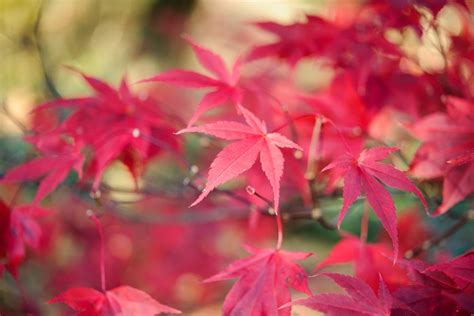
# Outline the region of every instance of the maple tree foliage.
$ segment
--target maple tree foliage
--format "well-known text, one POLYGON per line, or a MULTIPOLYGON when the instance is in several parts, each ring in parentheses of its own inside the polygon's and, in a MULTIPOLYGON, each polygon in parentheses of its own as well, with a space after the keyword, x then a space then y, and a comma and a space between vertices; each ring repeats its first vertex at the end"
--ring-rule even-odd
POLYGON ((292 261, 305 259, 311 255, 310 253, 296 252, 289 252, 280 250, 268 249, 254 249, 247 247, 247 251, 251 253, 252 256, 233 263, 223 271, 205 280, 205 282, 213 282, 235 278, 239 278, 228 294, 224 303, 222 313, 224 315, 290 315, 290 308, 279 308, 283 305, 289 302, 291 298, 290 287, 296 290, 307 294, 311 294, 308 285, 307 276, 304 270, 292 261))
POLYGON ((37 221, 38 218, 48 215, 49 210, 39 206, 33 205, 19 205, 11 209, 0 199, 0 209, 2 216, 1 241, 1 256, 5 258, 5 262, 2 266, 2 271, 5 268, 15 276, 18 276, 18 268, 26 256, 26 248, 29 247, 37 250, 40 246, 40 241, 42 233, 42 229, 37 221))
POLYGON ((249 169, 255 162, 258 156, 260 157, 261 166, 273 189, 273 194, 276 212, 279 208, 280 180, 282 176, 284 159, 282 154, 279 148, 290 148, 303 150, 302 148, 287 138, 278 133, 268 133, 266 124, 245 108, 240 105, 239 109, 242 113, 248 126, 235 122, 230 122, 222 121, 198 127, 192 127, 179 131, 178 134, 188 132, 199 132, 209 134, 221 138, 229 140, 239 139, 240 141, 231 145, 218 154, 218 155, 211 165, 207 183, 202 193, 192 205, 195 205, 201 201, 217 186, 249 169))
POLYGON ((141 82, 163 82, 180 86, 194 88, 208 88, 215 89, 207 94, 203 97, 189 121, 188 126, 192 125, 206 112, 224 103, 229 100, 237 106, 241 102, 245 92, 249 92, 254 93, 255 88, 247 87, 244 81, 241 80, 240 70, 242 62, 240 58, 236 60, 230 72, 226 67, 222 58, 213 52, 195 43, 190 37, 186 36, 185 38, 193 49, 201 65, 214 75, 217 78, 213 78, 191 71, 175 69, 164 72, 143 81, 141 82))
POLYGON ((425 313, 430 314, 465 315, 472 313, 473 307, 472 301, 473 289, 472 268, 473 270, 473 252, 471 251, 450 261, 436 264, 431 266, 421 261, 415 260, 399 263, 405 266, 410 273, 413 283, 399 288, 393 294, 419 314, 425 313))
POLYGON ((411 169, 412 174, 421 178, 428 178, 443 177, 443 202, 433 213, 442 214, 473 192, 474 166, 473 146, 474 142, 474 106, 470 101, 451 96, 446 98, 447 112, 430 114, 417 122, 413 128, 413 133, 420 139, 424 141, 422 147, 418 150, 411 169))
POLYGON ((79 313, 76 315, 156 315, 162 313, 180 313, 178 310, 161 304, 157 302, 144 292, 128 286, 120 286, 104 293, 90 288, 71 288, 50 300, 49 303, 61 302, 66 304, 79 313))
MULTIPOLYGON (((224 298, 222 315, 255 316, 262 315, 289 316, 298 304, 329 315, 469 315, 474 313, 474 254, 470 237, 463 239, 460 233, 474 218, 474 29, 471 4, 461 0, 443 1, 403 0, 333 3, 327 16, 309 15, 284 25, 270 20, 249 23, 248 27, 274 36, 272 41, 254 42, 247 51, 239 51, 230 68, 222 55, 205 47, 193 36, 182 36, 206 74, 193 70, 174 68, 131 82, 125 74, 117 86, 68 66, 65 73, 79 77, 90 91, 86 96, 61 97, 38 104, 31 113, 31 123, 24 128, 23 140, 32 147, 26 159, 2 172, 0 182, 0 272, 7 281, 11 274, 21 295, 20 312, 34 314, 63 302, 78 315, 148 315, 181 313, 178 309, 159 303, 154 296, 186 312, 216 298, 224 281, 237 279, 224 298), (34 305, 22 287, 24 270, 38 271, 31 262, 51 271, 50 280, 45 280, 48 298, 34 305), (403 40, 413 37, 419 46, 432 45, 442 65, 430 68, 407 48, 403 40), (320 72, 329 69, 327 82, 316 86, 298 81, 303 60, 314 62, 320 72), (300 220, 317 228, 308 243, 293 242, 287 235, 303 229, 300 220), (125 167, 132 189, 120 187, 105 177, 125 167), (232 261, 229 236, 240 241, 250 256, 232 261), (459 31, 445 29, 440 20, 449 11, 459 19, 459 31), (330 246, 325 257, 317 250, 300 250, 320 237, 330 246), (205 90, 196 103, 174 87, 205 90), (353 264, 353 275, 328 272, 338 264, 353 264), (317 262, 311 278, 305 262, 314 251, 317 262), (327 293, 327 278, 337 284, 345 293, 327 293), (66 259, 56 261, 55 250, 63 246, 66 259), (83 247, 71 248, 70 240, 78 242, 83 247), (190 292, 193 302, 183 300, 190 292), (119 199, 130 194, 131 200, 119 199)), ((16 118, 4 111, 15 124, 16 118)))
POLYGON ((397 148, 383 147, 377 147, 362 151, 358 158, 348 155, 342 157, 325 167, 322 171, 338 168, 338 174, 344 174, 343 205, 338 220, 338 226, 340 226, 347 210, 355 201, 360 194, 364 192, 369 203, 381 221, 385 229, 388 233, 392 241, 394 248, 394 257, 396 258, 398 254, 398 234, 396 224, 396 214, 395 207, 390 195, 376 179, 378 179, 389 186, 416 194, 427 208, 426 201, 417 187, 406 177, 404 173, 388 165, 379 162, 392 152, 398 150, 397 148))
POLYGON ((366 284, 362 281, 356 278, 350 276, 334 273, 326 273, 322 275, 330 278, 346 291, 349 296, 338 294, 318 294, 305 299, 296 301, 295 304, 300 304, 325 313, 331 315, 390 315, 397 310, 401 310, 408 314, 415 314, 410 308, 392 296, 388 290, 382 277, 380 277, 380 282, 378 295, 366 284))
POLYGON ((71 288, 51 299, 47 303, 53 303, 60 302, 66 304, 74 310, 78 312, 77 315, 127 315, 131 316, 146 315, 155 315, 163 313, 173 313, 171 314, 182 313, 178 310, 161 304, 144 292, 129 286, 120 286, 111 290, 106 291, 105 276, 104 259, 103 230, 102 225, 97 216, 89 211, 88 214, 95 223, 99 233, 101 248, 101 280, 102 292, 91 288, 71 288))
POLYGON ((384 242, 371 243, 369 244, 362 241, 358 238, 354 236, 349 235, 344 237, 333 248, 330 254, 321 262, 315 267, 315 271, 319 271, 331 265, 347 263, 353 262, 354 266, 354 275, 359 279, 364 281, 376 291, 379 285, 379 276, 382 276, 386 282, 390 282, 390 286, 398 286, 407 283, 407 278, 406 273, 397 266, 390 265, 391 260, 390 255, 390 250, 384 242))

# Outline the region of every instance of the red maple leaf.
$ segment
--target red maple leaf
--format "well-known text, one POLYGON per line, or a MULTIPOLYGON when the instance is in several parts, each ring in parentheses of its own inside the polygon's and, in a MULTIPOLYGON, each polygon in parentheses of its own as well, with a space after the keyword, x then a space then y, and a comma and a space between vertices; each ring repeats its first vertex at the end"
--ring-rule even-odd
POLYGON ((104 293, 91 288, 73 288, 69 289, 48 301, 49 304, 57 302, 62 302, 78 313, 75 315, 86 316, 113 316, 117 315, 130 316, 151 316, 163 313, 182 313, 175 309, 159 303, 146 293, 129 286, 120 286, 104 293))
POLYGON ((452 278, 459 284, 464 286, 465 282, 470 283, 474 283, 474 250, 467 253, 447 262, 438 263, 429 267, 424 270, 424 272, 431 272, 440 271, 444 273, 452 278))
POLYGON ((337 243, 332 249, 329 255, 321 262, 316 266, 315 270, 320 270, 331 265, 353 262, 354 266, 354 275, 365 282, 375 290, 377 290, 380 284, 379 279, 380 275, 387 282, 390 288, 395 288, 402 284, 407 284, 408 282, 405 271, 397 266, 394 267, 390 259, 389 252, 389 247, 384 243, 375 243, 367 244, 363 242, 357 237, 349 235, 345 235, 342 240, 337 243))
POLYGON ((255 47, 246 57, 247 60, 253 60, 268 57, 277 57, 288 63, 293 67, 303 58, 313 55, 319 52, 324 48, 326 43, 330 42, 337 34, 338 28, 322 18, 315 16, 306 16, 306 22, 302 23, 297 22, 289 25, 284 25, 272 22, 259 22, 254 25, 265 31, 272 33, 278 37, 277 41, 272 43, 255 47))
POLYGON ((98 79, 79 72, 85 81, 95 93, 95 97, 60 99, 48 102, 37 107, 36 111, 60 107, 69 107, 73 109, 73 113, 58 127, 57 131, 81 140, 84 144, 92 147, 94 151, 94 156, 87 174, 94 174, 93 190, 97 189, 102 175, 106 168, 113 160, 118 159, 122 161, 136 178, 141 170, 144 163, 162 150, 176 151, 178 147, 174 137, 172 137, 173 130, 166 121, 157 104, 149 97, 142 98, 134 95, 130 90, 126 77, 123 78, 118 89, 115 89, 105 82, 98 79), (156 146, 151 146, 151 141, 156 146))
POLYGON ((211 135, 228 140, 239 140, 226 147, 220 152, 212 163, 210 168, 206 185, 200 196, 190 205, 193 206, 200 202, 217 186, 239 175, 253 166, 259 155, 262 168, 272 187, 273 191, 275 209, 278 213, 279 206, 280 182, 283 172, 284 158, 279 148, 292 148, 302 150, 299 146, 290 140, 278 133, 268 132, 266 125, 263 121, 259 120, 255 115, 243 107, 239 106, 247 125, 241 123, 228 121, 221 121, 204 125, 197 127, 192 127, 181 130, 178 134, 189 132, 198 132, 211 135))
POLYGON ((0 219, 2 224, 0 228, 0 256, 4 258, 3 263, 8 270, 13 276, 18 277, 18 267, 23 261, 26 255, 26 248, 29 247, 34 250, 38 250, 42 236, 42 230, 36 219, 44 216, 49 213, 49 210, 35 205, 22 205, 16 206, 11 209, 4 203, 0 199, 0 219))
POLYGON ((47 138, 43 141, 41 137, 31 137, 27 139, 41 151, 43 155, 20 165, 14 167, 6 172, 5 176, 0 181, 5 183, 31 181, 41 179, 40 184, 36 193, 33 203, 37 204, 46 196, 54 190, 64 180, 71 170, 75 170, 81 179, 82 175, 82 166, 85 159, 80 150, 80 145, 74 141, 72 144, 65 138, 61 138, 61 135, 55 133, 54 135, 48 135, 51 140, 47 138))
POLYGON ((449 96, 446 100, 447 106, 447 113, 435 113, 427 116, 414 125, 413 132, 423 143, 412 162, 411 171, 413 175, 420 178, 431 179, 443 176, 443 202, 432 214, 441 215, 460 202, 470 194, 474 192, 474 162, 471 155, 474 150, 474 104, 467 100, 449 96))
MULTIPOLYGON (((330 85, 326 89, 310 95, 300 95, 299 98, 305 103, 309 105, 316 114, 321 115, 335 124, 324 124, 322 128, 322 132, 324 139, 324 145, 321 150, 322 159, 327 159, 332 160, 343 155, 346 151, 359 152, 363 149, 364 141, 368 133, 369 128, 376 113, 373 109, 369 109, 361 97, 358 91, 353 78, 348 73, 342 73, 334 77, 330 85), (341 146, 341 133, 345 138, 346 146, 341 146)), ((304 128, 303 121, 299 126, 304 128)), ((307 133, 311 133, 311 129, 307 133)))
POLYGON ((373 315, 391 315, 391 312, 396 309, 401 309, 413 315, 408 307, 401 303, 392 296, 386 287, 381 276, 379 280, 380 284, 379 286, 378 297, 374 292, 367 284, 360 280, 351 276, 334 273, 324 273, 323 275, 330 278, 346 291, 349 296, 340 294, 332 294, 327 293, 315 295, 305 299, 295 301, 293 304, 303 305, 315 310, 322 312, 329 315, 358 315, 362 316, 373 315))
POLYGON ((407 268, 413 280, 413 284, 401 287, 393 294, 413 310, 419 314, 462 315, 469 315, 474 313, 474 289, 473 284, 474 251, 469 252, 450 261, 436 264, 431 266, 419 260, 402 260, 399 264, 407 268))
POLYGON ((242 315, 257 316, 262 315, 283 316, 290 315, 291 311, 290 307, 279 309, 283 304, 290 302, 291 298, 289 286, 298 291, 311 295, 311 292, 308 287, 307 276, 304 270, 292 261, 305 259, 311 255, 310 253, 296 252, 288 252, 280 250, 268 249, 255 249, 247 247, 247 251, 253 255, 249 257, 236 261, 227 267, 226 270, 204 281, 211 282, 239 278, 227 295, 223 306, 222 315, 242 315))
POLYGON ((185 36, 185 40, 190 44, 200 64, 215 76, 214 78, 191 71, 176 69, 169 70, 147 79, 142 80, 139 82, 149 82, 158 81, 191 88, 212 88, 214 90, 206 94, 200 102, 188 123, 188 127, 192 125, 199 119, 202 114, 215 107, 230 100, 236 104, 240 103, 242 98, 242 92, 238 85, 240 73, 241 62, 239 58, 234 64, 229 72, 221 57, 211 51, 200 46, 192 40, 189 36, 185 36))
POLYGON ((389 235, 392 241, 394 249, 394 261, 397 257, 398 253, 398 237, 396 221, 396 211, 395 206, 390 194, 384 187, 381 182, 391 187, 413 193, 422 201, 423 205, 427 208, 426 202, 423 196, 419 190, 407 177, 403 172, 387 164, 384 164, 379 162, 398 149, 394 147, 377 147, 362 151, 357 159, 351 154, 347 154, 338 159, 327 166, 322 170, 324 171, 336 168, 338 175, 344 175, 343 200, 343 205, 338 220, 338 226, 340 226, 348 208, 353 204, 361 193, 364 192, 369 204, 381 221, 382 225, 389 235))
POLYGON ((129 286, 120 286, 110 290, 106 290, 105 266, 104 253, 104 236, 102 224, 93 212, 89 210, 88 215, 95 224, 97 229, 100 240, 100 257, 101 291, 90 288, 71 288, 51 299, 48 303, 62 302, 78 312, 77 315, 86 316, 84 315, 111 316, 137 316, 156 315, 162 313, 182 313, 173 308, 160 304, 149 295, 144 292, 129 286))

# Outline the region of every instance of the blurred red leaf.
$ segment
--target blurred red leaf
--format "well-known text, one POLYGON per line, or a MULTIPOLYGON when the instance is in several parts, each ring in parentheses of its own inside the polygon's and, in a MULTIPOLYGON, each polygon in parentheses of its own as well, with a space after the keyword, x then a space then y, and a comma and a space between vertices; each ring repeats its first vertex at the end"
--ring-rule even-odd
POLYGON ((411 171, 416 177, 429 179, 442 176, 444 180, 443 187, 443 202, 432 214, 441 215, 474 191, 474 163, 470 157, 474 148, 474 104, 468 100, 450 96, 446 100, 448 107, 447 113, 438 112, 425 117, 416 123, 412 129, 414 134, 424 142, 418 151, 412 163, 411 171))
POLYGON ((39 203, 43 198, 56 189, 59 184, 64 180, 71 170, 75 170, 81 178, 82 174, 82 167, 85 157, 81 154, 80 149, 76 146, 68 146, 68 150, 61 153, 52 153, 36 158, 25 163, 14 167, 8 171, 2 179, 1 182, 7 183, 14 182, 21 182, 42 179, 39 186, 34 199, 34 203, 39 203))
POLYGON ((371 243, 367 244, 363 242, 357 237, 349 235, 344 235, 343 239, 336 244, 326 258, 315 267, 315 272, 332 265, 352 262, 354 266, 354 275, 368 284, 374 291, 378 290, 380 277, 381 275, 390 288, 396 288, 401 285, 409 283, 406 272, 401 268, 392 264, 389 253, 389 247, 384 243, 371 243))
POLYGON ((204 113, 217 106, 230 100, 238 105, 242 97, 240 88, 237 85, 240 75, 240 60, 236 60, 230 73, 221 57, 209 50, 204 48, 193 41, 189 36, 185 36, 185 38, 192 48, 201 65, 216 76, 216 79, 192 71, 178 70, 180 69, 169 70, 147 79, 142 80, 141 82, 152 82, 156 81, 168 83, 191 88, 211 88, 215 89, 204 96, 200 102, 188 123, 188 127, 194 124, 204 113))
POLYGON ((23 205, 17 206, 11 209, 0 200, 0 218, 2 225, 0 228, 0 256, 4 258, 3 264, 14 277, 18 277, 18 268, 25 258, 26 254, 26 248, 29 247, 34 250, 38 250, 43 233, 41 227, 35 219, 45 216, 51 211, 33 204, 29 205, 23 205))
POLYGON ((77 315, 86 316, 84 315, 111 316, 115 315, 132 316, 151 316, 163 313, 182 313, 173 308, 160 304, 146 293, 137 289, 127 286, 120 286, 104 293, 91 288, 73 288, 69 289, 48 301, 49 304, 59 302, 64 303, 77 312, 77 315))
POLYGON ((394 293, 395 296, 419 314, 428 314, 439 313, 443 315, 469 315, 474 313, 474 292, 472 275, 473 259, 473 252, 472 251, 444 263, 439 263, 431 266, 419 260, 403 260, 398 263, 408 270, 413 280, 412 284, 398 288, 394 293))
POLYGON ((303 305, 315 310, 322 312, 329 315, 359 315, 363 316, 368 315, 391 315, 394 309, 402 309, 410 315, 413 314, 408 307, 400 303, 395 299, 391 295, 388 291, 382 278, 380 277, 380 284, 378 297, 374 292, 367 284, 360 280, 351 276, 334 273, 324 273, 323 275, 330 278, 346 291, 349 296, 338 294, 318 294, 305 299, 295 301, 293 304, 303 305))

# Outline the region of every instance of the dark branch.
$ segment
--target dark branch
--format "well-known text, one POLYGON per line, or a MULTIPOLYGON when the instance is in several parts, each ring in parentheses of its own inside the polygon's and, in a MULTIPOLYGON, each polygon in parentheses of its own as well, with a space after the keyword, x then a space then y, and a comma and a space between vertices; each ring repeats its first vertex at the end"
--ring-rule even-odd
POLYGON ((443 233, 431 239, 426 240, 419 246, 410 250, 405 253, 405 259, 411 259, 420 255, 428 250, 433 248, 439 245, 457 232, 467 223, 474 219, 474 209, 469 210, 461 217, 450 227, 443 233))

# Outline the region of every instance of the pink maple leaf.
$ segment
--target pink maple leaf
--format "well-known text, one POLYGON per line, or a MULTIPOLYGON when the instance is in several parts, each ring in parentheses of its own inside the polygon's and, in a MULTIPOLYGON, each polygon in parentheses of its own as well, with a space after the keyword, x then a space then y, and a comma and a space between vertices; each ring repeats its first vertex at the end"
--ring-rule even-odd
POLYGON ((397 266, 394 267, 390 259, 389 252, 389 247, 384 243, 379 243, 367 244, 363 242, 357 237, 349 235, 345 235, 342 240, 337 243, 332 249, 329 255, 321 262, 316 266, 315 270, 320 270, 332 265, 352 262, 354 265, 354 275, 365 282, 375 290, 377 290, 380 284, 379 279, 381 275, 390 286, 395 287, 401 284, 407 284, 408 282, 405 271, 397 266))
POLYGON ((211 282, 239 278, 227 295, 223 307, 222 313, 224 316, 233 315, 242 315, 257 316, 261 315, 284 316, 289 316, 291 311, 290 307, 279 309, 280 306, 291 301, 290 291, 290 287, 298 291, 311 295, 311 292, 308 287, 307 276, 304 270, 292 261, 305 259, 311 255, 310 253, 298 252, 288 252, 280 250, 268 249, 256 249, 247 247, 247 251, 253 255, 237 261, 231 264, 222 272, 209 278, 204 282, 211 282))
POLYGON ((382 225, 389 235, 392 241, 394 249, 394 260, 396 260, 398 253, 398 237, 396 221, 396 211, 394 203, 389 192, 383 187, 382 182, 391 187, 413 193, 418 197, 427 209, 427 205, 425 199, 419 190, 407 177, 403 172, 387 164, 379 162, 390 154, 399 149, 394 147, 377 147, 362 151, 357 159, 351 154, 347 154, 338 159, 327 166, 322 170, 324 171, 336 168, 338 175, 344 175, 343 200, 343 205, 338 220, 339 227, 348 209, 356 200, 361 193, 364 192, 369 204, 381 221, 382 225))
POLYGON ((151 316, 163 313, 171 313, 176 314, 181 312, 175 309, 159 303, 146 293, 129 286, 120 286, 104 293, 91 288, 71 288, 60 294, 48 301, 49 304, 59 302, 66 304, 72 309, 77 312, 77 316, 113 316, 117 315, 130 316, 151 316))
POLYGON ((444 315, 469 315, 474 313, 474 299, 473 280, 473 264, 474 252, 470 251, 465 254, 446 262, 436 264, 431 266, 419 260, 401 260, 398 264, 407 268, 413 280, 412 284, 401 287, 394 292, 395 296, 419 314, 433 314, 438 313, 444 315))
POLYGON ((0 219, 2 223, 0 230, 0 256, 4 258, 5 267, 11 272, 13 276, 18 277, 18 267, 23 261, 26 255, 26 251, 27 247, 34 250, 38 250, 43 233, 41 227, 37 221, 37 219, 44 216, 49 213, 49 210, 33 204, 28 204, 16 206, 11 209, 0 199, 0 219))
POLYGON ((239 140, 229 145, 220 152, 212 163, 210 168, 206 185, 200 196, 190 205, 193 206, 200 202, 215 188, 219 185, 239 175, 253 166, 259 155, 262 169, 269 181, 273 190, 275 209, 278 213, 279 206, 280 182, 283 172, 284 159, 282 153, 279 148, 292 148, 302 150, 299 146, 290 140, 278 133, 268 132, 265 123, 259 119, 252 113, 243 107, 239 106, 247 125, 238 122, 226 121, 221 121, 204 125, 197 127, 189 127, 178 132, 178 134, 190 132, 198 132, 211 135, 228 140, 239 140))
POLYGON ((441 215, 460 202, 470 194, 474 192, 474 162, 472 157, 474 150, 474 103, 455 97, 446 97, 447 113, 435 113, 425 117, 414 125, 413 132, 423 143, 412 162, 411 171, 414 176, 427 179, 443 177, 443 200, 441 205, 434 211, 432 215, 441 215))
POLYGON ((79 73, 96 95, 92 97, 88 97, 54 100, 38 106, 36 111, 60 107, 67 107, 73 109, 72 114, 59 126, 57 131, 81 139, 85 145, 90 145, 94 150, 94 154, 88 174, 94 174, 93 190, 97 189, 103 173, 108 165, 115 159, 121 160, 128 168, 136 179, 145 162, 162 150, 176 151, 178 147, 174 137, 170 137, 174 131, 166 121, 156 102, 149 97, 141 98, 131 92, 126 76, 123 78, 118 89, 111 87, 108 83, 75 70, 74 71, 79 73), (154 146, 149 145, 151 137, 154 141, 154 146))
POLYGON ((5 183, 31 181, 41 179, 39 186, 34 199, 33 203, 37 204, 46 196, 57 188, 62 181, 64 180, 71 170, 76 171, 79 177, 82 178, 82 168, 85 158, 80 150, 80 145, 76 142, 70 144, 66 141, 58 134, 54 133, 52 142, 56 146, 53 151, 49 143, 44 145, 39 138, 32 137, 28 140, 36 146, 44 154, 25 163, 14 167, 6 172, 5 176, 0 181, 5 183))
POLYGON ((196 110, 189 121, 188 126, 193 125, 202 115, 202 114, 215 107, 229 100, 237 104, 242 100, 241 89, 238 85, 238 81, 240 77, 240 70, 241 62, 239 58, 234 64, 231 71, 227 69, 224 62, 220 56, 194 42, 189 36, 185 36, 185 40, 190 44, 200 64, 215 76, 214 78, 191 71, 176 69, 169 70, 139 82, 151 82, 158 81, 185 87, 194 88, 212 88, 213 90, 205 95, 198 105, 196 110))
POLYGON ((376 316, 391 315, 392 310, 399 309, 403 310, 411 315, 415 315, 408 307, 400 302, 392 296, 386 287, 381 276, 379 280, 380 283, 379 288, 378 295, 364 282, 356 278, 346 275, 335 273, 324 273, 323 275, 330 278, 346 291, 348 295, 328 293, 318 294, 305 299, 295 301, 293 304, 303 305, 315 310, 322 312, 329 315, 357 315, 364 316, 369 315, 376 316))

